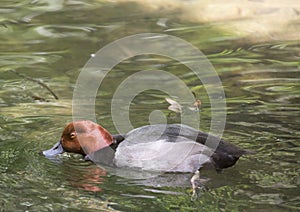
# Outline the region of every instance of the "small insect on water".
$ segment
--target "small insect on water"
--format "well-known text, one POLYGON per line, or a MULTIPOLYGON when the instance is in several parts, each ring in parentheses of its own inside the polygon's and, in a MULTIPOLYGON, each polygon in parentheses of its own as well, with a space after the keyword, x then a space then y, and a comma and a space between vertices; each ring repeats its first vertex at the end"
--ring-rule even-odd
POLYGON ((195 101, 191 104, 186 106, 186 107, 182 105, 176 101, 170 98, 165 98, 166 101, 170 104, 168 108, 168 110, 172 111, 176 113, 182 113, 185 108, 186 108, 191 111, 195 111, 195 112, 199 111, 200 108, 202 103, 201 100, 196 98, 196 96, 195 92, 192 92, 195 98, 195 101))

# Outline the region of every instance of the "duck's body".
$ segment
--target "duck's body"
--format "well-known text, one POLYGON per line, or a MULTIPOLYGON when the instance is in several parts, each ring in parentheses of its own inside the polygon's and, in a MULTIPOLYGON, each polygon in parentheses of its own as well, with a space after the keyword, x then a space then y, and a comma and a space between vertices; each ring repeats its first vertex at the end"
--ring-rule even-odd
POLYGON ((90 121, 76 121, 68 125, 64 130, 60 141, 52 149, 42 152, 46 156, 53 156, 61 153, 65 151, 77 153, 84 155, 96 163, 100 163, 112 166, 139 168, 145 170, 171 172, 194 172, 199 169, 205 164, 213 164, 217 170, 229 167, 235 164, 239 157, 247 152, 234 145, 203 132, 184 125, 177 124, 163 125, 150 125, 138 128, 131 131, 125 135, 110 135, 108 131, 103 128, 99 125, 90 121), (206 144, 208 136, 212 142, 220 142, 215 151, 206 144))
POLYGON ((88 155, 88 157, 97 163, 104 163, 108 165, 119 167, 128 167, 137 168, 150 171, 175 172, 194 172, 200 168, 205 163, 212 162, 209 156, 214 153, 209 148, 190 139, 176 134, 180 130, 185 131, 191 127, 183 125, 149 125, 138 128, 131 131, 125 135, 113 135, 114 143, 108 147, 99 150, 93 153, 88 155))

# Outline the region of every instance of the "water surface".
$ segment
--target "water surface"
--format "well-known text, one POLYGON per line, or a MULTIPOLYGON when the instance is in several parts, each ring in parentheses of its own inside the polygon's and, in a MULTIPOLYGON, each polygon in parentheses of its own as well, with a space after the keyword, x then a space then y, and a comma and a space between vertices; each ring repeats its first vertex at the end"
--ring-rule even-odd
MULTIPOLYGON (((2 2, 0 9, 0 70, 1 74, 0 85, 0 124, 0 205, 1 211, 107 211, 111 210, 132 211, 146 210, 151 211, 297 211, 300 206, 299 188, 300 64, 300 43, 295 34, 299 28, 296 13, 291 13, 292 21, 285 36, 278 31, 273 35, 236 33, 229 30, 223 30, 220 26, 233 21, 223 20, 200 21, 185 15, 175 6, 150 7, 146 4, 123 1, 119 3, 99 1, 22 1, 20 2, 2 2), (65 154, 54 162, 43 157, 37 153, 52 146, 59 139, 63 126, 72 120, 72 95, 78 74, 91 55, 108 43, 125 36, 145 32, 164 33, 177 36, 193 44, 206 55, 217 71, 224 87, 227 105, 227 120, 223 138, 243 148, 254 150, 258 153, 241 158, 236 165, 219 174, 212 170, 202 172, 203 178, 211 179, 207 182, 208 191, 202 193, 201 198, 196 201, 190 201, 191 190, 188 182, 190 174, 168 174, 155 181, 135 181, 115 176, 76 155, 65 154), (51 94, 37 83, 25 79, 10 71, 12 69, 45 83, 58 95, 59 99, 55 100, 51 94), (42 97, 48 101, 34 100, 33 96, 42 97)), ((189 70, 178 62, 165 57, 149 55, 127 59, 114 68, 106 78, 97 96, 96 107, 97 122, 113 133, 117 133, 110 115, 110 105, 112 96, 119 83, 132 74, 142 70, 165 70, 181 78, 202 102, 200 129, 208 131, 210 127, 211 113, 209 99, 203 86, 189 70)), ((153 90, 138 94, 130 106, 130 120, 135 128, 149 123, 149 114, 154 110, 161 110, 165 115, 169 114, 168 105, 164 100, 166 94, 153 90)), ((170 115, 168 122, 173 123, 180 121, 176 116, 170 115)), ((239 23, 247 24, 249 20, 235 20, 239 23)))

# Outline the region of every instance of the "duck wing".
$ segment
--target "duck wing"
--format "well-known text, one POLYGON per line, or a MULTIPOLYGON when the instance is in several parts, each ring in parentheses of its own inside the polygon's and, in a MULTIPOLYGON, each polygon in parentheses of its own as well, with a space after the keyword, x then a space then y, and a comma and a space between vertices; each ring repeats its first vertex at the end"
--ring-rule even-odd
POLYGON ((213 161, 216 168, 218 170, 229 167, 234 165, 239 158, 243 155, 247 154, 251 154, 251 152, 247 150, 239 148, 239 147, 226 141, 222 139, 207 133, 190 127, 186 125, 176 124, 172 124, 167 126, 165 133, 166 134, 171 137, 178 136, 184 137, 190 139, 207 146, 208 147, 216 150, 212 156, 213 161), (206 141, 209 137, 209 142, 206 141))
POLYGON ((125 137, 126 144, 128 146, 142 143, 146 143, 155 142, 159 140, 163 140, 166 142, 188 142, 192 141, 206 146, 207 147, 212 150, 215 149, 211 156, 212 161, 217 171, 234 165, 239 158, 240 157, 245 154, 249 154, 249 151, 242 149, 237 146, 226 141, 222 139, 207 133, 182 124, 157 124, 155 125, 148 125, 134 129, 125 135, 115 135, 114 137, 118 138, 118 141, 123 142, 125 137), (209 142, 206 141, 209 137, 209 142))

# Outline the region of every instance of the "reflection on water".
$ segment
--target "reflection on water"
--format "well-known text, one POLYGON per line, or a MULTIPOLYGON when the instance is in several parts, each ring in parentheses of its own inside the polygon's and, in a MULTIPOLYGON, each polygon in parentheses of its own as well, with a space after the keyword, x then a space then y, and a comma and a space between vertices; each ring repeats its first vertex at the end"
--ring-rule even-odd
MULTIPOLYGON (((214 5, 196 1, 165 1, 162 6, 160 0, 155 3, 144 1, 129 1, 115 2, 94 0, 89 2, 81 1, 44 1, 35 1, 5 2, 0 5, 0 95, 0 208, 4 211, 15 211, 108 210, 139 211, 147 207, 149 211, 199 210, 208 211, 239 211, 247 210, 278 211, 299 209, 299 150, 300 82, 299 5, 276 2, 271 6, 269 1, 248 1, 246 5, 235 3, 229 4, 236 9, 229 13, 216 0, 214 5), (244 148, 255 150, 257 154, 241 158, 237 165, 218 174, 211 170, 203 171, 202 175, 209 189, 195 202, 190 202, 189 174, 185 175, 180 174, 164 175, 157 179, 134 181, 116 176, 93 164, 82 160, 80 156, 65 154, 54 162, 37 155, 40 151, 49 148, 58 140, 63 126, 71 120, 71 106, 72 94, 78 74, 91 55, 108 43, 125 36, 142 32, 158 32, 177 36, 193 44, 205 53, 218 72, 223 84, 227 99, 227 120, 224 138, 244 148), (12 69, 44 82, 58 95, 59 100, 55 100, 44 88, 9 71, 12 69), (48 102, 35 101, 32 96, 44 97, 48 102)), ((124 61, 113 69, 105 79, 97 97, 96 110, 98 122, 114 133, 116 132, 110 114, 110 101, 115 90, 121 82, 133 73, 143 70, 163 70, 174 74, 182 79, 201 100, 201 129, 210 130, 210 102, 203 86, 189 70, 181 64, 168 58, 151 56, 140 56, 124 61)), ((156 91, 145 91, 136 96, 131 105, 130 120, 135 127, 147 124, 152 111, 159 109, 165 114, 169 113, 164 93, 156 91)), ((168 121, 172 123, 180 121, 178 117, 172 115, 168 121)))

